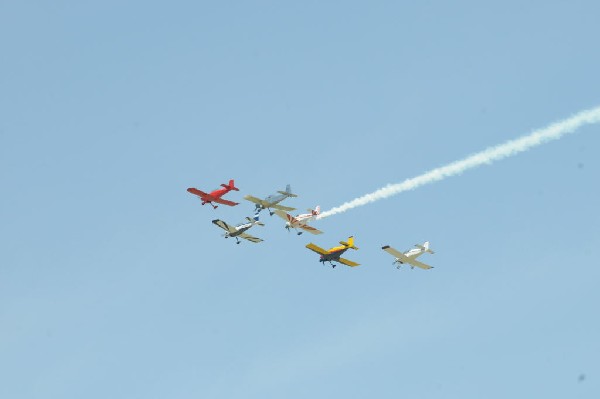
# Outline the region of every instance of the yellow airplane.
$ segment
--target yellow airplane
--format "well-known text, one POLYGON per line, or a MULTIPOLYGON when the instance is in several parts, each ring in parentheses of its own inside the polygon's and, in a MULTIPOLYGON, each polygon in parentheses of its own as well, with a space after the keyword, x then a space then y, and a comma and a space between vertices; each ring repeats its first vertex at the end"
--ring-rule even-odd
POLYGON ((341 246, 334 247, 326 250, 312 243, 307 244, 305 247, 321 255, 319 261, 323 263, 328 262, 332 265, 334 269, 336 265, 332 262, 338 262, 346 265, 352 267, 359 266, 359 264, 349 260, 340 257, 346 250, 350 249, 359 250, 354 244, 354 237, 352 236, 348 238, 348 242, 340 241, 341 246))

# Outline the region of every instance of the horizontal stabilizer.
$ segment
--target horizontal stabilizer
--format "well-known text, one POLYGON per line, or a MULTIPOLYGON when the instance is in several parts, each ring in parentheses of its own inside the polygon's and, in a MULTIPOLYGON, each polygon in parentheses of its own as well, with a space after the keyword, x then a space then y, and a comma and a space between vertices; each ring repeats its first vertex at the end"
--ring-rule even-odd
POLYGON ((229 182, 229 188, 232 190, 238 191, 240 190, 236 187, 235 186, 234 181, 232 178, 229 182))
POLYGON ((352 235, 350 238, 349 236, 348 242, 342 241, 338 242, 343 246, 356 250, 360 249, 358 247, 354 246, 354 238, 352 235))
POLYGON ((254 223, 255 225, 264 226, 264 223, 257 221, 254 219, 252 219, 248 217, 245 218, 251 223, 254 223))
POLYGON ((429 241, 428 241, 423 244, 424 245, 416 244, 415 243, 415 247, 419 248, 420 249, 425 252, 427 252, 431 254, 434 254, 434 251, 431 250, 429 246, 430 246, 429 241))
POLYGON ((283 191, 276 191, 280 194, 285 195, 289 197, 298 197, 298 195, 291 193, 283 191))

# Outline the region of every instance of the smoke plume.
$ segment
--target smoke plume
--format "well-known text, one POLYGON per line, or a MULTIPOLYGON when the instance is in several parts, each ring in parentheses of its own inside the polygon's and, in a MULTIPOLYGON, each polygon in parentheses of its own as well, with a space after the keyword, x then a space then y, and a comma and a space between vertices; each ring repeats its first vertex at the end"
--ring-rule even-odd
POLYGON ((408 191, 413 190, 421 186, 439 181, 452 176, 460 174, 465 171, 485 164, 489 164, 520 153, 550 141, 559 139, 568 134, 573 133, 581 126, 600 122, 600 107, 591 109, 580 112, 570 118, 560 121, 521 137, 487 149, 441 167, 436 168, 420 175, 395 184, 390 184, 373 192, 354 199, 322 213, 318 218, 325 218, 336 214, 408 191))

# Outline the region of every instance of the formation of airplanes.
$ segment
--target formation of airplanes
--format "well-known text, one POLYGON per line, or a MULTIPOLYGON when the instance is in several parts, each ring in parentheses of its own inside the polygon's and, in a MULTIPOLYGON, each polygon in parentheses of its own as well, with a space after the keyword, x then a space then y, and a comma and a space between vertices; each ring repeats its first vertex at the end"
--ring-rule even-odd
MULTIPOLYGON (((215 219, 211 222, 226 232, 222 235, 226 238, 233 237, 238 245, 241 238, 254 243, 263 242, 261 238, 250 235, 246 231, 257 225, 264 226, 259 220, 259 213, 266 208, 271 216, 275 214, 285 221, 284 227, 289 231, 293 228, 299 236, 305 231, 315 235, 324 233, 308 224, 315 220, 320 213, 320 206, 318 205, 313 209, 308 209, 308 213, 293 216, 287 212, 297 209, 292 207, 281 205, 281 201, 299 196, 291 192, 291 186, 287 184, 285 191, 279 191, 262 199, 251 195, 245 195, 245 199, 255 204, 255 213, 253 218, 247 217, 245 222, 235 225, 231 225, 220 219, 215 219)), ((311 242, 305 247, 319 255, 319 263, 329 263, 334 269, 337 262, 353 268, 361 264, 341 257, 348 249, 359 250, 354 244, 354 237, 350 236, 347 241, 340 241, 340 246, 332 247, 326 250, 311 242)), ((399 269, 402 264, 408 264, 412 269, 416 267, 426 270, 433 267, 416 259, 425 253, 434 254, 430 247, 430 243, 427 241, 422 244, 416 244, 414 248, 401 252, 388 245, 384 245, 381 249, 395 257, 393 263, 399 269)), ((228 184, 222 184, 220 188, 207 193, 196 188, 188 188, 187 191, 199 197, 203 206, 208 202, 215 210, 219 207, 213 203, 231 206, 239 205, 239 203, 222 198, 226 194, 232 191, 239 191, 232 178, 228 184)))

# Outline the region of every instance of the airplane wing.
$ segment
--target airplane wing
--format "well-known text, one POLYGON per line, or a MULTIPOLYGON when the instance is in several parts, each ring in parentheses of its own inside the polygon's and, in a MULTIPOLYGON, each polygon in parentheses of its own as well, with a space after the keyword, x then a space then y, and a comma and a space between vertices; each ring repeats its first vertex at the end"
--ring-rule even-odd
POLYGON ((383 246, 382 249, 394 256, 398 258, 400 258, 405 257, 403 253, 389 246, 383 246))
POLYGON ((328 252, 322 248, 312 243, 310 243, 306 245, 306 249, 307 248, 319 254, 324 255, 328 254, 328 252))
POLYGON ((306 225, 297 226, 304 230, 313 234, 322 234, 323 232, 313 227, 306 225))
POLYGON ((225 222, 219 219, 215 219, 217 220, 213 220, 212 223, 225 230, 229 232, 229 233, 233 233, 237 231, 235 228, 235 227, 229 225, 225 222))
POLYGON ((262 239, 255 237, 245 233, 243 233, 238 236, 249 241, 256 243, 263 241, 262 239))
POLYGON ((216 198, 212 196, 211 195, 204 192, 195 188, 188 188, 187 191, 191 193, 209 201, 212 201, 216 198))
POLYGON ((216 198, 216 197, 210 201, 215 202, 222 204, 230 206, 234 206, 239 204, 238 203, 220 198, 216 198))
POLYGON ((353 267, 361 265, 357 263, 344 258, 339 258, 339 262, 348 266, 353 267))
POLYGON ((389 246, 383 246, 382 249, 399 259, 401 262, 409 264, 413 266, 416 266, 423 269, 430 269, 434 267, 428 265, 417 260, 413 257, 408 257, 401 252, 389 246))
POLYGON ((261 205, 263 205, 263 203, 264 201, 258 198, 254 197, 250 195, 247 195, 243 198, 254 203, 261 205))
POLYGON ((276 209, 284 211, 292 211, 296 209, 297 208, 288 207, 276 204, 272 204, 274 205, 270 205, 270 208, 276 209))
POLYGON ((402 262, 410 264, 426 270, 432 268, 432 266, 428 265, 417 260, 411 257, 404 257, 405 259, 400 258, 402 262))
POLYGON ((297 221, 297 219, 281 210, 275 210, 274 213, 283 219, 291 223, 296 223, 297 221))

